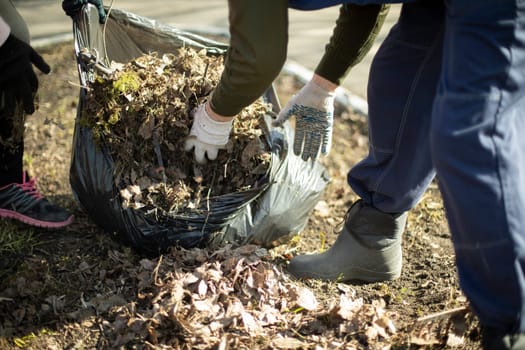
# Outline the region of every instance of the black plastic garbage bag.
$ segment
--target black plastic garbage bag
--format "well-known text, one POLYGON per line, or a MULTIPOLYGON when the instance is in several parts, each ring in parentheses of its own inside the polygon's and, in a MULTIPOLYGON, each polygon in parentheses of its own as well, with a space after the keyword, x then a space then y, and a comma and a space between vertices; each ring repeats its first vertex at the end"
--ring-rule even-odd
MULTIPOLYGON (((187 248, 230 242, 238 244, 255 243, 265 246, 290 234, 300 232, 306 225, 309 214, 319 199, 329 180, 324 167, 320 163, 305 162, 295 155, 289 146, 293 139, 293 131, 288 124, 281 128, 272 128, 270 115, 265 117, 268 130, 266 137, 271 153, 271 165, 268 174, 249 190, 212 197, 198 210, 186 210, 175 216, 152 218, 139 209, 124 209, 114 177, 114 162, 103 140, 95 144, 91 129, 80 124, 80 116, 85 113, 86 91, 81 88, 74 136, 70 180, 73 192, 81 206, 94 222, 108 232, 113 233, 140 252, 150 255, 160 253, 175 245, 187 248)), ((111 61, 126 63, 146 53, 175 53, 179 47, 205 48, 209 54, 223 55, 227 49, 226 45, 200 34, 193 33, 121 10, 112 9, 105 25, 99 25, 97 12, 94 6, 88 4, 74 20, 75 51, 77 56, 80 83, 83 87, 93 78, 95 69, 109 65, 111 61), (91 59, 86 61, 86 53, 91 59)), ((265 99, 279 109, 279 101, 272 87, 265 94, 265 99)))

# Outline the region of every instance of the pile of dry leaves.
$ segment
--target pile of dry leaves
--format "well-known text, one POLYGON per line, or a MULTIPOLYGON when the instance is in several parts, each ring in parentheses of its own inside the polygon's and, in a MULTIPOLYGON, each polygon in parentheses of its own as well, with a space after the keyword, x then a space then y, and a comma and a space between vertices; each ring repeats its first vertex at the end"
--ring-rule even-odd
MULTIPOLYGON (((128 303, 110 308, 110 321, 102 328, 109 347, 119 348, 141 343, 150 348, 157 348, 160 344, 176 348, 208 349, 213 348, 245 348, 250 345, 261 348, 284 349, 310 348, 316 344, 336 348, 342 346, 341 339, 357 333, 361 334, 362 342, 370 344, 387 341, 397 332, 394 324, 386 310, 384 301, 380 299, 367 303, 355 296, 355 291, 348 285, 338 284, 336 293, 340 297, 324 301, 317 299, 312 289, 307 286, 291 280, 265 249, 251 244, 234 249, 230 246, 214 251, 204 249, 174 250, 169 254, 154 260, 142 259, 138 266, 128 266, 129 274, 136 276, 137 294, 140 306, 128 303)), ((96 301, 92 306, 98 308, 96 301)))
POLYGON ((192 153, 184 152, 184 140, 188 136, 192 123, 192 112, 196 106, 204 101, 219 81, 223 66, 223 56, 208 56, 205 50, 197 51, 190 48, 182 48, 175 54, 166 54, 161 57, 155 54, 144 55, 126 64, 114 65, 111 73, 101 74, 89 85, 87 105, 81 119, 82 125, 90 127, 97 143, 108 148, 115 163, 115 182, 120 189, 124 207, 138 209, 143 207, 160 209, 163 214, 171 215, 183 210, 197 208, 203 199, 249 189, 268 171, 271 157, 263 133, 264 116, 272 107, 260 99, 245 109, 236 117, 226 150, 220 152, 217 160, 203 165, 195 163, 192 153))

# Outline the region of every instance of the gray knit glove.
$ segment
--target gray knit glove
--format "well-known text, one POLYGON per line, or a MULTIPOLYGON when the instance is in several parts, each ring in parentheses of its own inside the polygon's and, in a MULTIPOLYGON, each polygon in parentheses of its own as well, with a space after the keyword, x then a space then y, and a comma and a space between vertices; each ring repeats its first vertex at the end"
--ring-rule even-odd
POLYGON ((303 160, 312 159, 314 162, 320 154, 325 155, 329 153, 331 146, 333 123, 334 106, 335 92, 328 91, 311 81, 310 81, 293 97, 281 111, 276 119, 273 123, 274 126, 282 126, 292 115, 296 117, 295 135, 293 148, 295 155, 301 155, 303 160))

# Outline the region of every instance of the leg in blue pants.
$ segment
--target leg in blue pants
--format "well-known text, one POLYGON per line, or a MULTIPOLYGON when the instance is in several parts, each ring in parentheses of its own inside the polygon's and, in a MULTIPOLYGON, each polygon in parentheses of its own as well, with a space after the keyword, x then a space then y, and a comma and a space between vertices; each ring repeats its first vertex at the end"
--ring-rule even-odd
POLYGON ((525 332, 525 206, 525 95, 525 2, 513 0, 451 0, 447 2, 446 26, 443 49, 443 68, 434 105, 431 132, 431 151, 446 209, 456 253, 460 284, 483 325, 497 328, 510 333, 525 332))
MULTIPOLYGON (((444 201, 455 250, 460 284, 485 329, 496 330, 502 334, 525 334, 525 167, 525 122, 525 0, 457 0, 437 1, 423 0, 403 5, 400 19, 383 43, 372 64, 369 82, 369 112, 370 146, 369 155, 348 172, 348 183, 362 199, 348 211, 344 227, 333 246, 324 253, 294 257, 288 268, 295 276, 334 279, 384 280, 397 277, 401 260, 399 242, 404 223, 403 213, 414 207, 436 173, 444 201)), ((525 348, 525 336, 512 336, 495 343, 494 349, 509 348, 525 348)), ((492 348, 484 339, 484 347, 492 348)))
POLYGON ((525 250, 525 137, 519 135, 525 128, 525 25, 523 3, 494 1, 472 2, 464 0, 447 2, 445 40, 441 43, 438 9, 426 7, 423 3, 404 4, 399 22, 392 30, 374 59, 369 82, 370 155, 349 171, 348 180, 353 189, 367 203, 383 211, 394 213, 409 210, 417 203, 434 174, 433 163, 437 170, 456 249, 458 271, 462 288, 471 301, 483 324, 512 332, 525 332, 525 322, 522 318, 525 280, 523 271, 525 250), (439 92, 432 115, 431 108, 438 76, 440 76, 439 92), (443 50, 443 71, 440 64, 441 46, 443 50), (432 150, 430 154, 430 135, 432 150))
POLYGON ((373 60, 368 83, 369 123, 369 155, 351 169, 348 175, 348 181, 353 190, 368 204, 387 213, 401 213, 413 208, 428 186, 435 174, 430 155, 429 135, 432 107, 441 68, 441 53, 444 22, 444 6, 442 1, 421 1, 403 5, 398 23, 392 28, 373 60))
POLYGON ((402 260, 401 236, 406 222, 406 212, 416 204, 435 175, 431 158, 429 136, 432 108, 441 71, 441 53, 444 29, 444 3, 440 0, 425 0, 403 5, 399 21, 390 32, 373 60, 369 81, 369 155, 348 173, 348 183, 362 199, 354 203, 347 213, 344 226, 336 241, 329 250, 319 254, 299 256, 291 260, 288 270, 297 277, 310 277, 337 280, 383 281, 398 278, 401 272, 402 260))
MULTIPOLYGON (((348 183, 363 200, 349 210, 343 229, 334 245, 327 252, 293 258, 288 268, 295 276, 333 279, 341 277, 372 281, 374 276, 385 279, 396 276, 401 261, 399 242, 404 225, 403 216, 387 213, 403 213, 415 206, 435 174, 437 174, 455 247, 460 284, 483 325, 507 333, 525 333, 525 222, 525 135, 519 135, 525 132, 525 0, 450 0, 443 2, 427 0, 404 4, 399 21, 383 43, 372 64, 369 82, 369 116, 370 146, 369 155, 348 173, 348 183)), ((521 346, 525 337, 513 345, 521 346)))

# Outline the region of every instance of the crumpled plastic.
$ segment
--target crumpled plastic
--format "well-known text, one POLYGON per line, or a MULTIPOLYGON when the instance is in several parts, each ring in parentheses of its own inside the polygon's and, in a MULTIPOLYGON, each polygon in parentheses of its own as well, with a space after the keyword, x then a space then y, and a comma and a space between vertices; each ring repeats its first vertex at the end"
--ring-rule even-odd
MULTIPOLYGON (((81 87, 74 133, 70 180, 73 193, 81 207, 96 224, 122 242, 147 255, 158 255, 173 246, 186 248, 221 245, 226 243, 243 244, 255 243, 264 246, 271 246, 304 229, 310 214, 330 180, 325 168, 319 162, 305 162, 295 155, 289 146, 293 144, 293 128, 287 123, 281 128, 271 127, 272 115, 265 116, 267 126, 266 139, 271 150, 271 165, 268 173, 249 190, 210 198, 201 210, 181 213, 180 215, 151 218, 139 209, 123 208, 114 177, 114 163, 109 150, 104 144, 95 144, 91 129, 80 124, 80 116, 85 113, 86 90, 81 87)), ((94 6, 86 5, 73 22, 74 42, 77 58, 80 84, 85 87, 92 78, 97 67, 109 66, 110 61, 125 63, 150 52, 175 53, 179 47, 205 48, 209 54, 226 54, 227 45, 200 34, 193 33, 118 9, 111 9, 105 26, 98 23, 98 14, 94 6), (94 59, 88 63, 83 55, 87 52, 94 59)), ((278 113, 279 103, 278 98, 272 85, 264 95, 266 101, 271 102, 278 113)))

